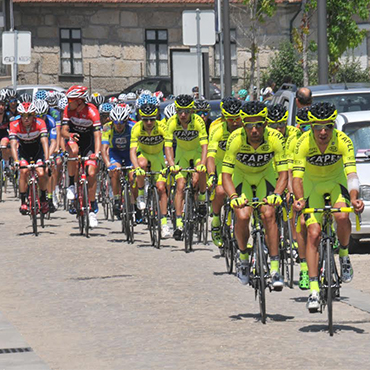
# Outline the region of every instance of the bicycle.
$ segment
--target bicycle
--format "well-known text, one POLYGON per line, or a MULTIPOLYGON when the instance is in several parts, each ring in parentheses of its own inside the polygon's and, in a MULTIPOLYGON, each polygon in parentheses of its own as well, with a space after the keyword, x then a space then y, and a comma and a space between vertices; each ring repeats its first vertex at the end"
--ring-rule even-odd
POLYGON ((64 210, 68 209, 67 208, 67 199, 68 177, 68 171, 67 167, 68 157, 68 152, 59 151, 58 154, 60 157, 62 162, 62 166, 58 176, 56 191, 58 201, 58 205, 62 205, 64 210))
POLYGON ((38 176, 36 169, 39 168, 44 168, 47 167, 43 164, 38 164, 31 160, 30 164, 23 166, 18 167, 21 169, 29 169, 28 190, 28 198, 29 212, 32 223, 33 233, 38 237, 37 215, 40 214, 40 226, 44 229, 44 220, 45 216, 41 209, 41 205, 39 197, 39 193, 38 176))
POLYGON ((147 191, 147 197, 146 202, 145 215, 147 220, 152 246, 158 249, 160 248, 161 234, 161 219, 162 217, 160 209, 159 200, 159 196, 158 191, 156 185, 156 177, 163 173, 159 171, 151 171, 151 165, 149 161, 145 175, 149 180, 147 191))
POLYGON ((277 215, 276 219, 278 225, 280 242, 279 240, 279 251, 281 264, 280 265, 280 271, 281 275, 289 288, 293 288, 294 266, 293 244, 294 242, 290 220, 290 216, 292 212, 293 199, 293 195, 291 194, 288 202, 286 195, 285 193, 282 198, 282 203, 277 209, 277 215))
POLYGON ((0 146, 0 203, 3 199, 3 192, 6 193, 7 189, 7 185, 8 177, 5 171, 4 161, 2 157, 2 150, 9 148, 6 146, 0 146))
POLYGON ((122 231, 126 236, 126 240, 129 244, 134 242, 134 216, 135 212, 133 203, 131 201, 132 197, 131 188, 128 177, 128 172, 134 167, 130 166, 124 166, 123 162, 121 167, 114 169, 120 173, 119 177, 120 185, 120 198, 121 212, 120 216, 122 225, 122 231))
MULTIPOLYGON (((201 215, 198 211, 198 216, 195 223, 195 230, 198 237, 198 243, 202 243, 203 241, 204 246, 208 244, 209 222, 208 223, 210 211, 209 210, 209 205, 210 203, 209 198, 209 194, 208 189, 205 194, 206 199, 205 200, 205 207, 206 211, 205 215, 201 215)), ((199 209, 199 200, 197 200, 196 203, 196 209, 199 209)))
MULTIPOLYGON (((353 207, 332 207, 330 203, 330 194, 324 194, 324 199, 325 203, 324 208, 307 208, 305 209, 297 215, 297 221, 301 214, 321 213, 322 215, 321 239, 319 245, 319 264, 318 273, 320 292, 320 312, 321 314, 327 305, 328 317, 328 327, 330 336, 333 336, 334 332, 333 323, 333 300, 341 296, 340 295, 341 279, 339 275, 334 256, 334 253, 337 248, 336 237, 334 229, 334 224, 333 213, 343 212, 348 213, 354 212, 353 207)), ((359 215, 356 214, 356 229, 360 230, 360 220, 359 215)), ((300 232, 300 223, 298 220, 297 227, 297 232, 300 232)), ((317 312, 313 310, 309 312, 317 312)))
POLYGON ((104 214, 104 216, 106 220, 111 219, 109 220, 114 221, 114 214, 113 210, 114 206, 114 202, 110 178, 108 174, 108 170, 104 167, 103 171, 100 175, 100 192, 101 202, 104 214))
POLYGON ((88 193, 88 189, 87 170, 85 164, 90 158, 88 157, 82 157, 79 155, 78 157, 68 158, 68 161, 78 161, 78 172, 77 189, 76 198, 74 201, 76 205, 77 216, 79 223, 79 230, 81 235, 85 234, 88 239, 89 235, 89 221, 90 205, 88 193))

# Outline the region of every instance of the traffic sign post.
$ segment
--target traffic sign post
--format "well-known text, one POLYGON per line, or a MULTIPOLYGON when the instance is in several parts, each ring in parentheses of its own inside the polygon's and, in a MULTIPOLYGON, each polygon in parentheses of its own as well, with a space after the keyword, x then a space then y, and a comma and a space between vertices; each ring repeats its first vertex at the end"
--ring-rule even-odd
POLYGON ((201 67, 202 63, 202 55, 201 46, 210 46, 215 44, 215 14, 213 10, 208 10, 202 11, 198 9, 195 10, 183 11, 182 17, 183 25, 183 45, 196 46, 197 53, 198 77, 199 96, 203 95, 201 67))
POLYGON ((12 84, 14 89, 16 89, 17 77, 17 64, 30 64, 31 60, 31 32, 27 31, 11 31, 9 32, 3 32, 2 37, 2 60, 3 64, 8 64, 12 65, 12 84))

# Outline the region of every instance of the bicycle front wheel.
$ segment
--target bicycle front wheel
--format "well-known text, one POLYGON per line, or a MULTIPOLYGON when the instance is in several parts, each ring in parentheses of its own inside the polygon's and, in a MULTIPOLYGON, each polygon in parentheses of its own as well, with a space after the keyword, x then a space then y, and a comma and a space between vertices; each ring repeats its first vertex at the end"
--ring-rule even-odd
POLYGON ((88 239, 89 236, 89 216, 90 210, 88 194, 88 188, 87 183, 88 182, 84 181, 83 186, 83 214, 85 230, 85 234, 88 239))
POLYGON ((159 197, 158 192, 156 188, 154 188, 152 192, 151 202, 150 209, 150 213, 149 217, 151 218, 152 236, 152 245, 156 248, 160 249, 161 231, 161 214, 159 206, 159 197))
POLYGON ((36 235, 34 236, 38 236, 37 219, 37 211, 38 211, 36 195, 36 185, 34 181, 32 181, 30 188, 30 197, 29 195, 30 201, 30 209, 32 222, 33 232, 36 235))
POLYGON ((331 257, 332 249, 332 245, 330 240, 328 239, 326 242, 326 273, 327 295, 327 305, 328 319, 329 333, 332 337, 334 332, 333 325, 333 277, 332 273, 333 269, 333 262, 331 257))
POLYGON ((261 236, 258 232, 256 237, 257 245, 257 269, 258 283, 257 281, 259 303, 260 309, 261 321, 264 325, 266 322, 266 303, 265 290, 266 286, 265 273, 265 263, 264 259, 265 257, 263 247, 263 243, 261 239, 261 236))
POLYGON ((194 224, 193 216, 194 218, 193 212, 193 208, 194 200, 191 192, 190 189, 186 189, 185 192, 184 214, 185 214, 184 230, 185 252, 187 253, 192 250, 193 238, 193 230, 194 224))
POLYGON ((226 205, 223 209, 222 230, 221 229, 222 234, 222 238, 224 242, 223 248, 224 248, 225 259, 226 267, 226 271, 230 274, 231 274, 233 270, 234 254, 234 249, 233 242, 231 236, 229 218, 231 216, 230 211, 226 205))
POLYGON ((2 159, 0 159, 0 201, 2 201, 3 195, 4 179, 4 163, 2 159))

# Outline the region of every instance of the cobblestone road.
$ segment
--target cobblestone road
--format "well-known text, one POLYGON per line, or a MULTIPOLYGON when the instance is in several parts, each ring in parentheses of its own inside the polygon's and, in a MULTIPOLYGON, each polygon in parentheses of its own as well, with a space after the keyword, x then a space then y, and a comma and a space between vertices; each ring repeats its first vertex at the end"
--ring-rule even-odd
POLYGON ((93 230, 89 239, 78 235, 76 218, 64 212, 57 212, 37 238, 33 236, 29 218, 20 216, 18 201, 8 197, 0 206, 1 219, 0 274, 0 310, 18 330, 40 358, 54 370, 189 369, 284 369, 292 368, 329 369, 359 369, 367 367, 369 356, 370 325, 369 254, 353 255, 355 278, 350 287, 348 296, 343 292, 342 302, 336 302, 334 306, 335 335, 331 339, 326 330, 326 314, 309 314, 305 308, 307 293, 299 290, 297 286, 290 290, 286 288, 280 293, 267 293, 268 322, 263 326, 259 321, 259 309, 251 288, 240 285, 234 276, 226 275, 224 260, 218 257, 216 247, 196 245, 193 253, 185 254, 182 243, 171 240, 164 241, 162 249, 156 250, 149 246, 149 234, 143 225, 136 229, 136 241, 134 245, 124 244, 119 224, 101 220, 99 227, 93 230), (351 294, 355 294, 362 307, 351 301, 351 294))

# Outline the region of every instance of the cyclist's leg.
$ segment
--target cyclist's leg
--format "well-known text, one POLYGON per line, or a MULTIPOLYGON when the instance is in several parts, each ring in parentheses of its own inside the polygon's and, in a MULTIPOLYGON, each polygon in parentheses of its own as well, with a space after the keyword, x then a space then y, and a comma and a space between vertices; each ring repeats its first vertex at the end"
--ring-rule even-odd
MULTIPOLYGON (((20 211, 23 215, 27 214, 28 209, 27 204, 27 191, 28 183, 27 185, 29 175, 29 171, 27 168, 23 169, 21 168, 19 171, 19 191, 21 202, 21 206, 20 211)), ((27 166, 29 163, 30 159, 26 156, 20 151, 19 155, 20 163, 20 167, 27 166)))
POLYGON ((0 130, 0 145, 7 148, 4 149, 1 149, 2 153, 2 157, 4 161, 4 168, 7 173, 9 166, 9 160, 11 156, 11 151, 9 147, 8 149, 7 147, 9 143, 8 133, 7 130, 0 130))
POLYGON ((221 225, 220 214, 223 203, 224 205, 224 200, 226 195, 224 189, 222 185, 222 171, 221 173, 222 162, 221 164, 217 164, 216 173, 217 178, 217 182, 216 187, 214 191, 214 198, 212 201, 213 219, 212 217, 211 229, 212 239, 214 243, 217 247, 222 247, 223 244, 221 232, 221 225))

